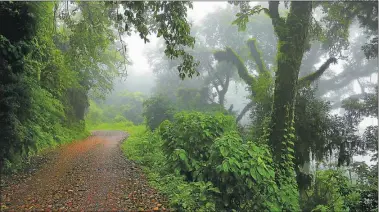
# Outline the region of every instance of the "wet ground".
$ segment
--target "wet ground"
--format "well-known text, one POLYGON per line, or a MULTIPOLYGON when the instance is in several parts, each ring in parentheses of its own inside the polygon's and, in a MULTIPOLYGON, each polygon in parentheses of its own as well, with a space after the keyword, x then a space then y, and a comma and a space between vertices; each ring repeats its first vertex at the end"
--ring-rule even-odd
POLYGON ((127 136, 126 132, 116 131, 95 131, 93 135, 84 140, 71 143, 50 152, 39 159, 37 168, 3 179, 3 184, 1 190, 1 211, 55 211, 59 210, 80 211, 167 211, 165 199, 149 186, 145 177, 140 169, 133 162, 126 159, 121 150, 119 145, 127 136))

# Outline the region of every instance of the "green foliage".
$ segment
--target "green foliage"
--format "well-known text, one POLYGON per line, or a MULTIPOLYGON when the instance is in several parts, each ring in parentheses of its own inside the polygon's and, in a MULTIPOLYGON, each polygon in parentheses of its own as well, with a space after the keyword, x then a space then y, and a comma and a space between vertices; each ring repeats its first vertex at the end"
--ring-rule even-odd
POLYGON ((104 112, 102 108, 97 104, 96 103, 95 101, 91 100, 89 101, 90 107, 89 105, 88 111, 86 115, 86 125, 97 125, 105 121, 104 118, 104 112))
POLYGON ((275 181, 275 173, 272 165, 272 158, 267 146, 258 146, 252 142, 243 143, 241 138, 236 131, 226 133, 221 137, 217 138, 211 148, 210 153, 211 155, 207 165, 208 169, 206 173, 210 181, 217 185, 221 193, 217 206, 227 210, 232 209, 239 211, 249 211, 253 210, 266 211, 264 210, 273 211, 279 210, 281 198, 279 195, 275 181))
POLYGON ((115 49, 111 47, 109 21, 102 13, 104 9, 101 3, 90 4, 78 3, 73 4, 80 12, 81 16, 61 16, 60 12, 54 9, 55 4, 51 2, 5 2, 0 5, 0 18, 5 21, 3 26, 13 26, 0 29, 0 61, 1 71, 0 107, 1 129, 1 147, 0 158, 6 160, 8 164, 19 164, 35 152, 67 142, 87 135, 83 121, 84 112, 88 105, 88 92, 110 88, 109 79, 114 76, 115 66, 119 58, 108 55, 115 53, 115 49), (92 23, 89 16, 95 15, 99 26, 91 28, 92 23), (59 21, 59 28, 56 26, 59 21), (13 28, 17 24, 17 29, 13 28))
POLYGON ((98 99, 89 101, 90 106, 86 114, 85 118, 87 123, 91 125, 95 125, 104 122, 108 123, 113 122, 131 121, 135 124, 141 124, 143 121, 142 113, 143 111, 143 102, 145 97, 141 93, 137 92, 122 91, 113 93, 104 100, 100 100, 98 99))
POLYGON ((136 126, 132 125, 125 128, 129 135, 128 139, 122 144, 123 151, 128 158, 133 160, 142 165, 152 186, 156 188, 169 198, 171 207, 176 209, 178 211, 202 211, 206 212, 211 211, 215 211, 215 198, 213 194, 218 192, 210 182, 193 182, 189 183, 185 181, 182 176, 174 174, 167 165, 166 156, 163 151, 162 146, 163 143, 158 134, 150 131, 144 126, 136 126))
POLYGON ((356 204, 352 204, 351 211, 377 211, 378 209, 378 171, 378 162, 370 167, 363 162, 357 162, 352 165, 352 170, 358 175, 357 178, 356 187, 359 194, 359 200, 356 204))
POLYGON ((354 190, 347 177, 343 176, 341 172, 333 170, 326 170, 324 171, 318 171, 316 174, 316 179, 311 189, 307 191, 307 197, 302 201, 303 207, 303 211, 316 211, 314 212, 323 211, 349 211, 350 207, 356 204, 359 200, 359 193, 354 190))
POLYGON ((143 102, 145 98, 145 97, 142 93, 136 92, 132 93, 132 92, 125 91, 116 96, 118 100, 116 103, 113 103, 112 99, 109 100, 117 107, 114 110, 121 112, 122 116, 131 121, 135 124, 141 124, 143 121, 143 115, 142 117, 143 109, 143 102), (117 108, 118 104, 120 105, 119 108, 118 106, 117 108))
MULTIPOLYGON (((112 3, 100 2, 75 2, 66 7, 62 3, 44 2, 1 2, 0 7, 0 20, 4 20, 0 32, 1 71, 0 105, 1 127, 3 129, 0 156, 8 159, 14 155, 25 157, 31 152, 57 143, 57 139, 74 125, 79 131, 84 132, 84 123, 85 113, 89 105, 89 96, 102 97, 111 90, 114 77, 118 75, 119 66, 125 61, 116 47, 115 42, 120 36, 114 33, 114 26, 118 27, 121 23, 126 24, 126 31, 130 32, 129 25, 134 25, 137 30, 145 41, 151 32, 157 30, 159 35, 167 41, 166 55, 172 58, 182 58, 183 62, 178 68, 181 73, 181 77, 195 73, 194 67, 196 63, 191 55, 184 51, 183 46, 193 46, 194 40, 189 34, 190 30, 186 19, 181 15, 186 14, 188 3, 178 2, 134 2, 114 3, 118 6, 123 5, 125 10, 124 16, 117 13, 112 3), (168 15, 161 13, 168 10, 176 12, 168 15), (112 19, 115 12, 118 20, 112 19)), ((124 116, 136 123, 142 123, 141 111, 135 111, 131 109, 141 109, 141 100, 132 96, 139 101, 133 102, 132 108, 124 108, 124 116)), ((92 114, 90 118, 97 124, 104 121, 92 114)), ((124 121, 119 117, 111 117, 119 121, 124 121)))
POLYGON ((176 100, 177 98, 177 107, 181 110, 190 110, 192 109, 197 110, 201 110, 201 107, 203 107, 208 104, 207 103, 207 93, 204 95, 201 91, 197 89, 185 88, 179 88, 177 91, 176 100))
POLYGON ((28 106, 30 107, 31 102, 30 93, 24 79, 25 73, 26 72, 25 68, 22 64, 24 63, 24 56, 26 49, 30 47, 28 44, 22 42, 18 44, 12 45, 8 39, 1 35, 0 34, 1 62, 1 69, 4 70, 0 72, 1 99, 0 103, 1 109, 0 117, 2 121, 0 126, 1 126, 0 136, 2 137, 1 143, 1 158, 8 158, 15 154, 27 154, 22 151, 30 146, 30 139, 24 139, 28 142, 21 142, 26 136, 27 127, 20 123, 27 120, 30 109, 26 107, 26 110, 22 110, 21 106, 28 106))
POLYGON ((160 130, 160 134, 164 142, 164 147, 165 154, 169 155, 168 160, 172 167, 186 176, 189 181, 197 180, 201 179, 201 174, 205 166, 205 162, 209 160, 209 149, 215 139, 225 133, 235 128, 235 122, 233 118, 219 113, 215 115, 205 114, 198 112, 181 112, 176 114, 172 123, 162 123, 160 130))
POLYGON ((272 159, 266 146, 257 146, 250 142, 244 145, 238 134, 234 131, 235 123, 232 118, 219 114, 215 117, 195 112, 191 113, 182 112, 176 115, 173 124, 168 121, 163 122, 158 130, 154 132, 147 131, 143 126, 131 126, 126 128, 130 136, 122 145, 123 150, 129 158, 136 161, 143 166, 151 184, 156 188, 169 197, 171 206, 178 211, 227 211, 232 209, 237 210, 266 210, 270 211, 277 210, 280 206, 277 201, 279 192, 274 181, 274 171, 271 166, 272 159), (170 132, 170 138, 182 143, 182 149, 167 150, 167 140, 162 140, 160 136, 167 138, 170 132), (198 171, 197 180, 190 182, 181 175, 191 165, 194 171, 198 171), (203 152, 208 155, 207 159, 198 157, 202 149, 207 148, 202 143, 208 143, 208 152, 203 152), (187 130, 180 135, 181 131, 172 129, 179 124, 187 130), (173 173, 173 164, 181 164, 177 167, 173 173), (192 151, 186 152, 190 147, 192 151), (188 166, 180 166, 187 163, 188 166), (189 140, 186 145, 185 139, 189 140), (202 166, 198 166, 202 162, 202 166))
POLYGON ((157 95, 159 96, 154 96, 146 100, 143 104, 144 109, 143 116, 145 117, 147 126, 151 129, 149 130, 155 130, 163 121, 168 120, 172 120, 174 115, 174 107, 170 100, 165 97, 161 95, 157 95))
POLYGON ((262 145, 258 146, 252 142, 244 143, 239 135, 236 131, 236 125, 232 117, 219 114, 214 115, 204 114, 197 112, 181 112, 176 114, 172 123, 168 121, 163 122, 160 127, 158 132, 161 136, 163 141, 162 147, 166 157, 169 169, 175 170, 176 174, 185 176, 186 181, 193 182, 211 182, 221 193, 215 194, 216 200, 216 209, 222 211, 228 211, 233 209, 239 211, 263 210, 272 211, 276 211, 282 208, 281 204, 288 204, 293 198, 288 196, 290 193, 287 188, 280 192, 275 181, 275 175, 272 157, 267 146, 262 145))
MULTIPOLYGON (((7 165, 6 169, 18 168, 21 164, 25 160, 31 155, 46 148, 67 142, 75 138, 79 138, 87 134, 83 131, 85 124, 78 122, 69 126, 65 126, 65 111, 64 102, 61 98, 62 91, 67 87, 59 80, 70 73, 62 67, 62 56, 51 40, 52 29, 47 26, 53 20, 52 3, 19 2, 21 3, 2 3, 0 7, 2 11, 1 19, 8 20, 3 24, 18 23, 20 31, 16 33, 5 30, 1 32, 0 38, 1 60, 1 83, 0 95, 1 113, 1 135, 1 158, 7 165), (53 73, 51 69, 59 69, 62 71, 53 73), (21 32, 26 34, 16 34, 21 32), (18 13, 15 11, 23 11, 18 13)), ((72 81, 67 80, 67 85, 72 81)))
MULTIPOLYGON (((193 48, 195 40, 190 34, 190 26, 186 18, 187 10, 187 6, 192 9, 192 2, 172 2, 158 1, 154 2, 150 1, 142 1, 138 2, 123 2, 121 3, 125 10, 123 15, 116 13, 117 21, 119 27, 123 27, 129 33, 133 30, 132 25, 137 30, 140 36, 145 42, 145 43, 149 41, 148 36, 152 32, 156 32, 158 37, 164 37, 166 47, 164 51, 165 55, 170 59, 179 58, 182 60, 181 64, 177 66, 180 78, 184 79, 186 76, 191 78, 195 74, 199 75, 195 68, 198 64, 190 54, 183 49, 187 46, 193 48)), ((111 2, 111 4, 119 4, 111 2)))
MULTIPOLYGON (((325 33, 329 41, 324 45, 335 46, 341 43, 345 46, 349 45, 347 39, 348 37, 348 27, 352 24, 354 20, 358 20, 360 27, 365 29, 365 34, 367 38, 367 42, 361 47, 367 59, 373 58, 377 58, 378 48, 378 3, 375 1, 367 1, 363 2, 320 2, 321 7, 326 15, 321 21, 325 26, 327 30, 325 33)), ((342 49, 340 48, 331 48, 337 53, 342 49)))
POLYGON ((86 129, 90 131, 99 130, 125 130, 126 127, 133 126, 133 122, 128 121, 128 120, 123 119, 118 122, 103 122, 99 124, 93 124, 89 122, 90 123, 86 124, 86 129))

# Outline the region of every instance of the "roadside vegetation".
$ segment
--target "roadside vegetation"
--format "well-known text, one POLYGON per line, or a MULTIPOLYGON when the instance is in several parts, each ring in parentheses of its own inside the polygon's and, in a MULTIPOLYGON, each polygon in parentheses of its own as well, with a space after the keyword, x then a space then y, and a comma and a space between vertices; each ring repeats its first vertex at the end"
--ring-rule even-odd
POLYGON ((378 118, 378 85, 370 80, 378 71, 378 1, 354 2, 313 2, 307 1, 250 3, 234 2, 207 15, 197 24, 189 24, 186 11, 192 8, 192 2, 0 2, 0 19, 4 20, 0 29, 0 161, 2 171, 9 172, 19 169, 31 156, 44 150, 88 136, 91 130, 122 130, 130 134, 121 146, 126 158, 139 164, 148 178, 150 184, 169 200, 170 207, 175 211, 302 211, 308 212, 345 211, 378 211, 378 122, 367 122, 378 118), (143 84, 142 80, 114 89, 115 82, 126 75, 129 63, 127 47, 122 38, 129 35, 134 31, 147 43, 152 34, 161 39, 146 54, 154 78, 153 85, 143 84), (146 86, 151 86, 150 92, 146 92, 146 86))

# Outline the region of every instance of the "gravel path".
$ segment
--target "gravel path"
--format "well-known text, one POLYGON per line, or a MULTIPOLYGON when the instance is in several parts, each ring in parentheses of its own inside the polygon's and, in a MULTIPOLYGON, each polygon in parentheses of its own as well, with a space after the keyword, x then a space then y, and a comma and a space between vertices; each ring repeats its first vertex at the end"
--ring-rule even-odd
POLYGON ((23 173, 6 180, 1 191, 1 211, 55 211, 59 210, 80 211, 168 211, 165 208, 166 200, 153 189, 149 187, 147 181, 142 172, 133 162, 126 159, 121 150, 119 144, 127 137, 126 133, 119 131, 95 131, 93 135, 82 141, 74 142, 50 153, 48 157, 41 160, 43 164, 33 173, 23 173))

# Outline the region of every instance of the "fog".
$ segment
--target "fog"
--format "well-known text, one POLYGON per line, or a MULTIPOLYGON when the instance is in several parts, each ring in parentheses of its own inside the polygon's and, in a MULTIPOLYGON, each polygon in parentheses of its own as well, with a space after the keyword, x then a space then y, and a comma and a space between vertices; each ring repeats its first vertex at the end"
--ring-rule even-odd
MULTIPOLYGON (((154 60, 166 61, 164 63, 170 63, 168 59, 164 56, 162 45, 162 38, 157 38, 155 34, 149 36, 150 42, 145 44, 143 40, 135 33, 130 36, 124 36, 123 39, 127 46, 129 59, 132 62, 127 67, 128 76, 116 79, 113 92, 116 93, 125 90, 132 92, 140 92, 147 96, 151 96, 158 90, 156 89, 158 76, 154 71, 164 71, 165 67, 158 64, 154 64, 153 59, 148 55, 155 51, 154 60)), ((340 108, 341 100, 351 96, 362 94, 362 92, 373 92, 373 85, 377 84, 377 80, 378 76, 377 72, 378 68, 377 61, 372 60, 364 63, 369 63, 372 65, 363 64, 355 67, 366 74, 360 76, 356 73, 355 78, 360 80, 359 82, 353 79, 348 83, 340 88, 333 91, 320 91, 320 97, 336 105, 331 112, 333 114, 343 114, 343 110, 340 108), (361 87, 363 82, 364 88, 361 87)), ((194 9, 188 11, 188 18, 192 24, 193 29, 201 31, 208 27, 204 25, 204 21, 208 16, 208 23, 211 16, 217 14, 228 19, 231 15, 221 14, 222 10, 234 8, 226 2, 194 2, 194 9)), ((246 90, 246 85, 236 77, 229 83, 229 88, 225 96, 225 108, 229 108, 233 103, 233 109, 238 115, 249 102, 248 96, 250 92, 246 90)), ((342 51, 349 58, 339 58, 338 63, 330 66, 320 80, 331 81, 332 78, 344 74, 343 72, 349 67, 350 55, 358 56, 363 61, 363 52, 351 52, 356 50, 347 49, 342 51)), ((358 27, 357 22, 350 27, 349 41, 351 46, 362 41, 364 30, 358 27)), ((373 125, 377 125, 377 119, 371 118, 366 118, 359 124, 359 133, 362 134, 367 126, 373 125)), ((195 85, 201 77, 195 77, 192 79, 184 79, 183 84, 179 78, 171 78, 182 86, 195 85)), ((323 64, 329 55, 321 54, 315 63, 312 69, 315 70, 323 64)), ((248 29, 247 32, 240 32, 246 40, 254 36, 247 33, 262 30, 258 28, 254 29, 248 29)), ((252 122, 247 112, 241 120, 239 124, 248 125, 252 122)), ((272 64, 275 58, 272 54, 266 55, 268 66, 273 68, 272 64)), ((369 156, 359 156, 354 159, 360 161, 362 160, 370 163, 369 156)), ((306 67, 301 71, 300 75, 304 75, 311 72, 306 67)), ((242 49, 237 51, 243 55, 245 50, 242 45, 242 49)), ((232 26, 233 30, 237 33, 237 26, 232 26)), ((253 66, 247 59, 246 62, 249 67, 253 66)), ((313 44, 311 49, 315 49, 317 44, 313 44)), ((234 20, 227 20, 229 25, 234 20)), ((268 52, 265 52, 266 48, 263 48, 263 55, 268 52)), ((218 102, 218 95, 213 101, 218 102)), ((168 80, 166 86, 172 85, 168 80)), ((223 48, 216 48, 212 50, 220 50, 223 48)), ((246 41, 242 40, 237 46, 246 41)), ((211 91, 216 93, 215 87, 211 91)), ((324 87, 321 81, 320 88, 324 87)), ((224 47, 229 44, 221 44, 224 47)), ((200 49, 205 46, 197 46, 200 49)), ((220 29, 220 33, 225 32, 220 29)), ((233 41, 228 43, 233 45, 233 41)), ((175 69, 171 74, 175 74, 175 69)), ((252 5, 259 3, 253 2, 252 5)), ((269 25, 266 27, 273 27, 269 25)))

